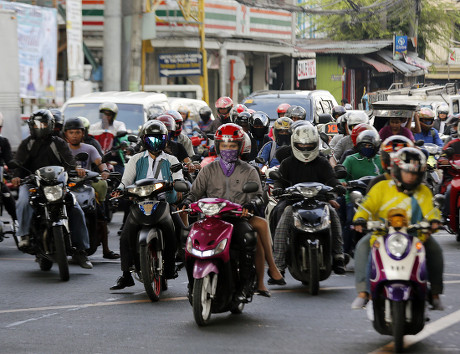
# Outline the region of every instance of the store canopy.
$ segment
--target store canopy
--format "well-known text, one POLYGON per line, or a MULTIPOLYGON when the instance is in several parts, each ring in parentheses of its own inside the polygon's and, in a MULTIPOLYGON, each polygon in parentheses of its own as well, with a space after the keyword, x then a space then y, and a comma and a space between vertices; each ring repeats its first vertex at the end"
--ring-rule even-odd
POLYGON ((406 76, 406 77, 421 76, 425 75, 427 71, 419 66, 412 65, 405 62, 401 60, 397 60, 393 59, 393 53, 389 50, 382 50, 376 53, 381 59, 382 59, 398 71, 406 76))
POLYGON ((372 66, 373 67, 378 71, 376 72, 385 73, 394 73, 394 72, 393 68, 383 63, 369 57, 362 55, 357 55, 356 57, 360 60, 367 64, 372 66))

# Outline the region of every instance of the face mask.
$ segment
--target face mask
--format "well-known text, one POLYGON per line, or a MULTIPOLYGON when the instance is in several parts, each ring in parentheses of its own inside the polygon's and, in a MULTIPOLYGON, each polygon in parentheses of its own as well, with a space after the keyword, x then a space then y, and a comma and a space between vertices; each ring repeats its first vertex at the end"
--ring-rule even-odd
POLYGON ((361 155, 365 156, 363 157, 371 158, 375 156, 376 152, 377 151, 373 148, 362 148, 360 151, 361 155))
POLYGON ((220 150, 220 153, 221 159, 227 163, 232 163, 237 161, 238 157, 238 150, 220 150))
POLYGON ((277 136, 276 142, 279 146, 290 145, 291 140, 291 136, 288 134, 281 135, 281 134, 277 136))

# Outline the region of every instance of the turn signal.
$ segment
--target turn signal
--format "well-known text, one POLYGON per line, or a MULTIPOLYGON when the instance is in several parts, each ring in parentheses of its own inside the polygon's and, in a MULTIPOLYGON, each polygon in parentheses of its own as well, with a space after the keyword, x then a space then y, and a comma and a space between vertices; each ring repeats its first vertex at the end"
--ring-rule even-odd
POLYGON ((36 193, 37 191, 37 189, 35 188, 30 188, 29 191, 29 193, 36 193))
POLYGON ((76 186, 76 183, 72 182, 70 182, 69 184, 68 182, 68 187, 72 187, 76 186))
POLYGON ((418 251, 420 251, 421 250, 423 246, 421 242, 417 242, 415 246, 418 251))

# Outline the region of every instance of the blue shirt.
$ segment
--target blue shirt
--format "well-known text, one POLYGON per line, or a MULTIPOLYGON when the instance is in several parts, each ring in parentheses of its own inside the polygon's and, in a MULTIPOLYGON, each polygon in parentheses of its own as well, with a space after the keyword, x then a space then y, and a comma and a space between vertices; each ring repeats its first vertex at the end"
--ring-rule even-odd
POLYGON ((418 140, 422 140, 426 143, 432 143, 437 145, 441 147, 443 147, 443 142, 440 138, 438 132, 435 128, 431 128, 428 132, 421 131, 423 132, 414 134, 414 138, 416 142, 418 140))

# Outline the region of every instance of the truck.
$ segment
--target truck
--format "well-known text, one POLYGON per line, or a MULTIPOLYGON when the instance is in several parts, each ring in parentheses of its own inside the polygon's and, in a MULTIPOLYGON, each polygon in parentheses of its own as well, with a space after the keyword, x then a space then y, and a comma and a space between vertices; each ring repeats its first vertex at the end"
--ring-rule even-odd
POLYGON ((21 118, 20 83, 18 38, 17 26, 18 26, 16 12, 9 10, 0 9, 0 48, 2 48, 0 58, 0 92, 0 111, 3 116, 3 124, 2 135, 8 138, 14 152, 21 142, 21 118))

